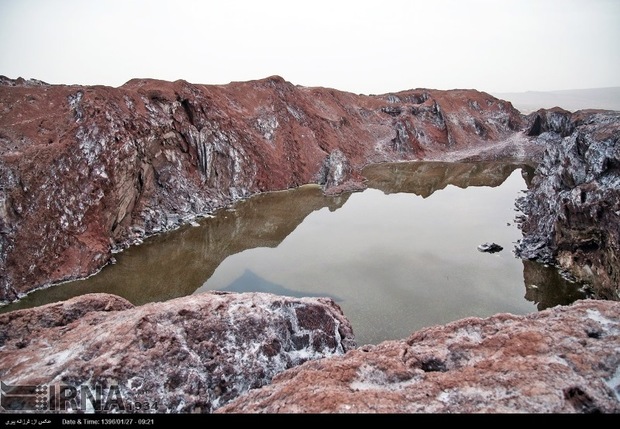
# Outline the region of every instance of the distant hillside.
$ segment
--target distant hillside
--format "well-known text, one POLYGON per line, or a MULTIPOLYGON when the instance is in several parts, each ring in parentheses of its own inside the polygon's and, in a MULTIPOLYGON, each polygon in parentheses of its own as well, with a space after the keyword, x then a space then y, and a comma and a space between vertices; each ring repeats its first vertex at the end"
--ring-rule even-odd
POLYGON ((616 110, 620 111, 620 87, 610 87, 606 88, 585 89, 556 91, 532 91, 516 93, 492 93, 493 96, 512 102, 513 106, 523 113, 529 113, 537 110, 541 108, 550 108, 558 106, 570 111, 574 111, 582 109, 601 109, 616 110))

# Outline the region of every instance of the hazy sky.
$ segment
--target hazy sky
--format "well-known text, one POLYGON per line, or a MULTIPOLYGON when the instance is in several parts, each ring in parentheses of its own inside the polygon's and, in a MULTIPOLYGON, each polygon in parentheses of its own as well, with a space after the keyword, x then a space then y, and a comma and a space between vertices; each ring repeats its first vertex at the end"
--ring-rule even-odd
POLYGON ((171 80, 184 79, 193 83, 226 83, 233 81, 257 79, 276 74, 297 85, 330 87, 357 93, 383 93, 420 87, 441 89, 473 88, 491 92, 571 89, 620 86, 620 0, 416 0, 350 1, 328 0, 296 1, 195 0, 0 0, 0 75, 40 79, 50 83, 121 85, 133 77, 147 77, 171 80))

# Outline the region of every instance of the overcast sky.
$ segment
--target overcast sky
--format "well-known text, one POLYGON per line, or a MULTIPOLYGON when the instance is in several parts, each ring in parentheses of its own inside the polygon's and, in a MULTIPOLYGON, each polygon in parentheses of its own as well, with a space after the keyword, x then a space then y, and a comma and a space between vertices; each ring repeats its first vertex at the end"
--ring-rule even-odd
POLYGON ((438 89, 471 88, 492 92, 575 89, 620 86, 620 0, 414 0, 350 1, 328 0, 296 1, 232 0, 204 1, 180 0, 0 0, 0 75, 39 79, 51 83, 121 85, 133 77, 148 77, 169 80, 184 79, 193 83, 218 84, 233 81, 257 79, 277 74, 297 85, 329 87, 364 94, 383 93, 421 87, 438 89))

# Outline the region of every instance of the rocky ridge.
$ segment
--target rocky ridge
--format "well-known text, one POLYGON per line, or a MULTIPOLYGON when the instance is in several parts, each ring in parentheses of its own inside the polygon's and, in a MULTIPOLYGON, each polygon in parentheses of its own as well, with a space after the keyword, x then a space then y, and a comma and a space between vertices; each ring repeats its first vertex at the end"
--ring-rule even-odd
MULTIPOLYGON (((59 303, 0 315, 0 374, 6 394, 8 386, 51 386, 57 394, 46 396, 45 408, 57 412, 135 412, 134 404, 150 404, 140 412, 175 413, 603 413, 620 413, 620 301, 585 300, 523 316, 500 314, 487 318, 468 318, 414 332, 406 339, 356 347, 351 325, 333 300, 321 298, 290 298, 260 293, 216 293, 196 295, 137 307, 111 294, 89 294, 59 303), (101 389, 101 403, 77 394, 66 401, 58 397, 58 386, 87 387, 91 393, 101 389), (113 401, 107 392, 117 388, 113 401)), ((3 402, 5 412, 22 412, 35 406, 33 397, 9 395, 9 402, 3 402)))

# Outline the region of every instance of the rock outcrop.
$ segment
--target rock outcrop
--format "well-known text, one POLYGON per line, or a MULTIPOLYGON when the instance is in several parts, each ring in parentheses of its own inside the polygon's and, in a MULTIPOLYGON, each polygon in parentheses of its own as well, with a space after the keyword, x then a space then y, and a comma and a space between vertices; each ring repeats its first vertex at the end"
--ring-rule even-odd
POLYGON ((580 111, 572 114, 556 109, 550 112, 540 111, 530 115, 531 124, 529 134, 537 136, 547 147, 545 154, 535 173, 528 193, 517 202, 526 217, 520 222, 524 236, 516 250, 520 257, 557 265, 574 277, 590 285, 593 298, 620 300, 620 112, 598 111, 580 111))
POLYGON ((419 89, 378 96, 357 95, 330 89, 297 87, 277 76, 261 80, 216 86, 194 85, 184 81, 168 82, 145 79, 133 79, 121 87, 48 85, 42 82, 0 78, 0 301, 12 301, 33 289, 94 273, 108 262, 112 254, 149 235, 173 228, 199 214, 207 213, 255 193, 283 189, 316 182, 332 193, 363 187, 359 170, 366 164, 385 161, 439 158, 448 152, 457 160, 497 146, 503 156, 522 156, 529 140, 517 132, 525 127, 524 117, 507 102, 473 90, 442 91, 419 89))
POLYGON ((400 341, 391 341, 350 351, 346 355, 308 362, 279 374, 270 385, 251 391, 216 411, 220 413, 619 413, 620 406, 620 302, 584 300, 569 306, 563 306, 524 316, 501 314, 486 319, 468 318, 445 325, 423 329, 400 341))
POLYGON ((536 112, 528 115, 529 123, 527 131, 527 135, 533 137, 541 135, 542 133, 551 132, 555 133, 563 137, 570 135, 574 129, 575 124, 571 120, 572 113, 559 107, 556 107, 551 109, 540 109, 536 112))
MULTIPOLYGON (((292 298, 256 293, 235 294, 219 292, 203 294, 135 307, 122 298, 107 294, 90 294, 62 302, 0 315, 0 378, 6 386, 43 386, 56 388, 56 397, 45 396, 42 410, 63 411, 105 411, 106 392, 113 388, 122 401, 122 409, 117 402, 115 411, 132 411, 131 404, 146 404, 158 412, 210 412, 249 390, 269 383, 274 375, 309 360, 342 354, 355 347, 351 326, 336 303, 326 298, 292 298), (101 388, 104 403, 98 406, 77 394, 71 409, 58 398, 58 386, 87 387, 91 393, 101 388)), ((5 410, 36 410, 33 403, 24 402, 24 396, 9 396, 2 403, 5 410)))

